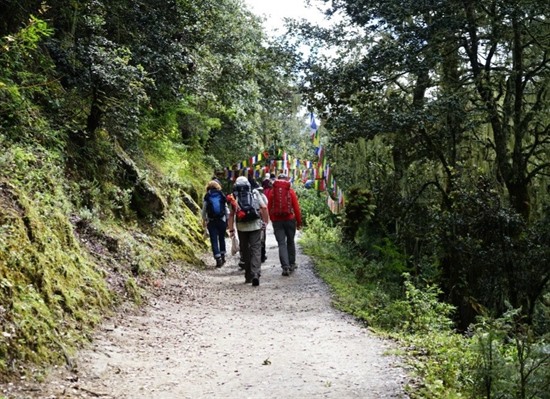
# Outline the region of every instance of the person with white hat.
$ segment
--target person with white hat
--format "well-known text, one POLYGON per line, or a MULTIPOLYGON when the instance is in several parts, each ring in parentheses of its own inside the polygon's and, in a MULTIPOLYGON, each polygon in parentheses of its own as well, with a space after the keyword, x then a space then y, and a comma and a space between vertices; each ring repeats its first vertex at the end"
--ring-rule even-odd
POLYGON ((236 179, 233 189, 233 193, 236 201, 233 202, 230 211, 228 225, 230 236, 234 236, 236 227, 239 240, 239 247, 241 259, 244 263, 245 275, 245 283, 252 283, 253 286, 259 286, 261 273, 261 240, 262 228, 269 223, 269 216, 266 203, 257 189, 252 189, 249 181, 245 176, 241 176, 236 179))

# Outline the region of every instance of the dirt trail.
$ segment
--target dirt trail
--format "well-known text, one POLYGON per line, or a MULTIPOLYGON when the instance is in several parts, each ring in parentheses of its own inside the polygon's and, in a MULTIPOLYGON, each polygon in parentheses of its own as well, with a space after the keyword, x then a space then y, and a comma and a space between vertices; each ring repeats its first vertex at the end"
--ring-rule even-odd
POLYGON ((137 315, 120 314, 106 321, 95 337, 91 347, 79 353, 73 370, 60 369, 50 375, 44 384, 14 388, 9 398, 143 398, 147 399, 230 398, 405 398, 402 387, 408 378, 397 359, 386 354, 392 345, 376 337, 350 317, 331 308, 329 289, 315 276, 310 259, 300 253, 297 260, 298 270, 289 277, 281 276, 276 244, 272 231, 268 231, 268 260, 262 266, 262 275, 259 288, 244 283, 244 277, 237 265, 237 258, 231 257, 221 269, 215 269, 213 260, 208 259, 209 267, 204 271, 173 275, 165 279, 145 309, 137 315))

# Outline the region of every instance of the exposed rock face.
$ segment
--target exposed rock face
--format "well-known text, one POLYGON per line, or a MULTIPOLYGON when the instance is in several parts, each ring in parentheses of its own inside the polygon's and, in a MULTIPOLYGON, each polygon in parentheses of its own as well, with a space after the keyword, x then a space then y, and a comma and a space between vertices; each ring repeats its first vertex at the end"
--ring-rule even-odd
POLYGON ((126 180, 133 185, 133 189, 131 205, 132 210, 141 218, 148 218, 159 219, 163 217, 166 209, 166 205, 165 201, 158 192, 156 188, 142 176, 139 169, 131 158, 124 151, 119 145, 116 145, 116 152, 126 180))

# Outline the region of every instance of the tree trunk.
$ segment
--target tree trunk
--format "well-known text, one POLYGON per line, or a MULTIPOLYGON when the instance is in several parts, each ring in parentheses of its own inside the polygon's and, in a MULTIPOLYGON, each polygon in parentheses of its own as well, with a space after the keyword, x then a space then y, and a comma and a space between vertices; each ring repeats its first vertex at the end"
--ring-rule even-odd
POLYGON ((95 138, 96 134, 96 130, 99 128, 103 114, 102 107, 101 109, 99 97, 95 89, 94 88, 90 110, 90 114, 88 115, 87 122, 86 130, 89 138, 95 138))

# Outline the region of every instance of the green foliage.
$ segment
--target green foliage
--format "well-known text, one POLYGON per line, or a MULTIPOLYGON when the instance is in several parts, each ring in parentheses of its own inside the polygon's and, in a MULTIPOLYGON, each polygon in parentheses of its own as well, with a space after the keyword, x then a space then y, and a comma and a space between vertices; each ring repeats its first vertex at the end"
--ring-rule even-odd
POLYGON ((475 380, 473 390, 474 396, 489 398, 498 397, 519 399, 532 398, 548 398, 548 387, 550 383, 550 356, 548 352, 548 343, 546 339, 538 339, 534 336, 531 327, 520 322, 520 313, 516 311, 510 311, 501 318, 496 319, 482 318, 473 326, 472 349, 476 355, 475 380))
MULTIPOLYGON (((14 36, 10 35, 4 38, 5 42, 3 45, 5 51, 16 53, 20 57, 29 57, 33 51, 36 50, 39 44, 44 38, 52 35, 53 31, 49 25, 44 21, 31 15, 27 26, 22 29, 14 36)), ((15 63, 13 66, 17 66, 15 63)))
POLYGON ((14 140, 27 140, 31 137, 42 142, 54 139, 54 144, 59 145, 56 132, 44 128, 46 121, 38 117, 43 103, 51 101, 51 106, 58 105, 57 92, 58 84, 50 79, 46 69, 51 68, 51 62, 48 57, 43 54, 39 46, 43 40, 52 34, 52 30, 46 23, 32 16, 27 25, 12 35, 0 38, 0 89, 0 134, 14 140))
POLYGON ((468 340, 461 336, 452 332, 437 332, 433 331, 419 335, 410 335, 403 338, 403 344, 408 346, 407 360, 413 368, 420 381, 417 386, 410 386, 410 396, 415 399, 428 398, 439 399, 476 397, 469 395, 473 377, 471 371, 475 364, 475 355, 470 351, 468 340))
POLYGON ((407 262, 408 260, 405 254, 397 248, 393 242, 387 238, 384 238, 381 243, 372 247, 375 250, 379 252, 376 255, 384 266, 382 272, 387 279, 391 279, 396 275, 400 276, 404 273, 410 271, 407 262))
POLYGON ((200 100, 194 97, 190 96, 180 100, 176 103, 164 104, 158 109, 151 112, 145 117, 142 126, 142 141, 144 145, 155 145, 155 141, 169 140, 174 143, 180 143, 192 150, 197 151, 204 148, 212 131, 221 128, 221 123, 219 119, 211 116, 217 114, 208 107, 214 105, 204 100, 200 100))
POLYGON ((438 300, 441 291, 438 287, 431 285, 426 286, 421 289, 416 287, 412 282, 409 275, 405 274, 405 298, 402 303, 405 310, 402 331, 420 334, 426 334, 435 331, 443 332, 450 331, 453 325, 452 321, 450 317, 454 309, 451 305, 443 303, 438 300))
POLYGON ((341 234, 337 227, 327 227, 327 223, 319 216, 314 214, 309 214, 307 227, 304 232, 303 239, 303 244, 307 246, 311 245, 317 242, 321 243, 332 244, 336 244, 340 243, 341 239, 341 234))
POLYGON ((222 127, 212 132, 211 140, 206 148, 209 153, 216 156, 224 167, 267 149, 283 148, 299 156, 302 150, 306 135, 302 134, 304 126, 303 119, 299 115, 301 101, 292 79, 296 61, 294 51, 269 40, 261 30, 260 21, 248 13, 233 10, 234 16, 227 15, 232 21, 225 20, 221 24, 231 24, 231 30, 216 29, 209 38, 215 48, 222 47, 228 51, 222 55, 208 54, 209 68, 206 80, 213 96, 221 100, 218 105, 218 116, 222 122, 222 127), (240 93, 239 101, 235 101, 235 92, 240 93), (234 39, 228 42, 228 31, 234 39))
POLYGON ((312 189, 307 189, 300 185, 295 188, 299 200, 303 223, 305 227, 310 224, 310 220, 317 218, 320 222, 314 223, 317 225, 325 224, 330 226, 334 225, 338 217, 331 213, 329 208, 327 207, 326 198, 326 194, 312 189))
POLYGON ((506 300, 531 319, 540 298, 548 291, 548 257, 535 249, 547 246, 546 238, 534 233, 547 218, 544 202, 548 203, 548 114, 547 77, 548 59, 544 56, 549 48, 546 24, 539 18, 550 10, 543 1, 497 2, 490 9, 477 4, 444 3, 435 13, 420 2, 363 2, 343 0, 325 3, 329 14, 340 12, 346 22, 328 30, 303 25, 293 31, 321 48, 338 44, 334 57, 313 57, 304 64, 303 91, 311 106, 324 116, 331 152, 338 161, 333 171, 347 189, 358 183, 372 193, 373 214, 366 222, 353 214, 343 233, 366 253, 388 237, 403 254, 411 270, 440 285, 446 300, 458 307, 459 328, 465 330, 484 306, 498 316, 504 312, 506 300), (530 257, 528 248, 539 252, 538 261, 530 257))
POLYGON ((345 209, 345 218, 343 222, 343 233, 347 240, 356 241, 356 235, 361 233, 372 217, 376 208, 373 200, 373 196, 369 189, 362 186, 357 185, 349 188, 347 192, 347 201, 345 209))
MULTIPOLYGON (((333 171, 338 177, 338 181, 341 186, 345 188, 356 186, 368 190, 372 190, 378 187, 384 182, 393 174, 393 167, 391 149, 386 142, 388 139, 382 136, 377 136, 369 140, 361 137, 354 141, 345 143, 331 148, 330 156, 334 159, 333 171)), ((332 136, 332 131, 327 132, 332 136)))

